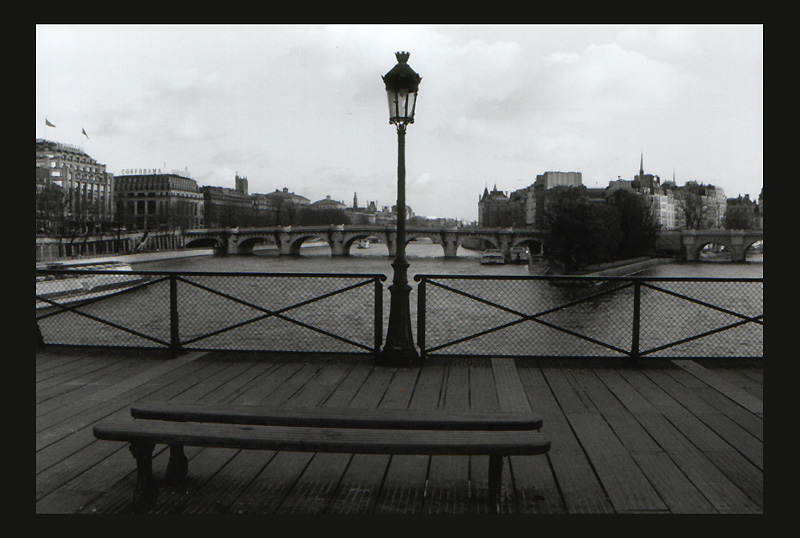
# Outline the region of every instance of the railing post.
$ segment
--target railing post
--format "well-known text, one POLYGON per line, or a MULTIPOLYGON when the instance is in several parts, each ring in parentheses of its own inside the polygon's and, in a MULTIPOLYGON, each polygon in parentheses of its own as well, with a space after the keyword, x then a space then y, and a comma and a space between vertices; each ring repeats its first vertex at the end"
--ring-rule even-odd
POLYGON ((420 359, 423 360, 426 358, 425 339, 426 284, 426 280, 424 276, 416 277, 414 278, 419 281, 418 290, 417 321, 417 342, 420 352, 420 359))
POLYGON ((640 302, 641 288, 639 280, 634 280, 633 315, 632 338, 631 349, 629 360, 630 364, 634 366, 637 365, 639 357, 639 344, 640 322, 640 302))
POLYGON ((37 320, 36 325, 36 346, 39 348, 43 349, 45 348, 45 344, 41 330, 37 320))
POLYGON ((383 312, 383 287, 381 277, 374 278, 375 300, 374 323, 374 352, 377 357, 381 350, 383 328, 382 330, 383 312))
POLYGON ((178 301, 177 294, 177 277, 175 274, 171 274, 169 279, 170 293, 170 347, 173 357, 181 353, 181 349, 179 330, 178 301))

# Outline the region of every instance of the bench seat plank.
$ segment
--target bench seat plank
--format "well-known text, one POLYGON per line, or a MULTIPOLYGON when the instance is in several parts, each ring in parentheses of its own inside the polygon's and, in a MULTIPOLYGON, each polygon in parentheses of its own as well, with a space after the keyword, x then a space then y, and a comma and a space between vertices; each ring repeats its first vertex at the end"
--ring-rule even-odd
POLYGON ((546 453, 550 447, 549 437, 537 431, 391 430, 387 429, 291 427, 280 426, 258 427, 242 424, 191 423, 144 420, 126 417, 110 419, 94 425, 94 435, 99 439, 143 443, 230 448, 316 452, 333 452, 367 454, 482 455, 533 455, 546 453))
POLYGON ((324 408, 297 408, 218 404, 160 402, 156 403, 137 404, 131 408, 131 415, 136 418, 184 422, 207 422, 257 425, 325 427, 334 428, 397 429, 414 430, 539 430, 542 425, 542 417, 533 412, 480 412, 472 411, 456 412, 441 410, 324 408))

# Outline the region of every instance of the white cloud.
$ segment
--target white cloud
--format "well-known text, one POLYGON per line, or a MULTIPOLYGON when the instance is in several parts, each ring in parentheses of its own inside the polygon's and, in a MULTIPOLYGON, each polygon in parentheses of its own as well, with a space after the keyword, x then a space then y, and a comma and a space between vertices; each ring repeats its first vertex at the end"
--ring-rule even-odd
POLYGON ((269 192, 284 186, 315 201, 327 194, 348 201, 356 191, 360 198, 390 205, 395 197, 396 135, 388 121, 382 76, 395 64, 394 51, 411 51, 410 64, 422 77, 416 122, 407 135, 408 196, 417 214, 442 214, 442 199, 461 218, 477 218, 477 197, 486 183, 508 191, 519 187, 517 179, 531 179, 549 169, 581 170, 585 179, 627 178, 638 170, 639 152, 644 151, 647 171, 669 178, 674 167, 679 178, 726 182, 726 192, 758 194, 763 176, 763 30, 758 26, 443 26, 423 25, 135 26, 36 26, 36 134, 80 146, 111 169, 164 166, 188 170, 205 183, 233 187, 232 170, 248 176, 251 192, 269 192), (58 129, 44 128, 44 117, 57 124, 58 129), (85 127, 92 139, 80 137, 85 127))

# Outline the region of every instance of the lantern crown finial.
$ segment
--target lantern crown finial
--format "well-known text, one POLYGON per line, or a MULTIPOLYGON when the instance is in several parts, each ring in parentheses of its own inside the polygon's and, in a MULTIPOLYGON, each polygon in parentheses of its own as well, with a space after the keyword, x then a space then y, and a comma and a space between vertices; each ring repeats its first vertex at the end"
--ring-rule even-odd
POLYGON ((390 113, 390 123, 403 126, 414 122, 414 114, 418 88, 422 77, 412 69, 407 63, 410 53, 405 51, 395 52, 398 63, 386 74, 382 77, 386 88, 390 113))

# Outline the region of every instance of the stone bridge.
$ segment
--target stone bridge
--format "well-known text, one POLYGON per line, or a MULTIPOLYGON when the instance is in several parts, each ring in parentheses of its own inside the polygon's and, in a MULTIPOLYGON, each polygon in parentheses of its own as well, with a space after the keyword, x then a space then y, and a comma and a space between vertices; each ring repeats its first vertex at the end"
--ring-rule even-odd
MULTIPOLYGON (((299 255, 302 244, 308 240, 321 239, 329 245, 332 256, 348 256, 352 247, 360 240, 368 238, 387 245, 389 255, 394 257, 396 249, 396 231, 394 227, 359 225, 333 225, 326 226, 196 229, 183 231, 183 247, 212 247, 220 254, 249 254, 257 244, 276 244, 280 255, 299 255)), ((533 255, 540 255, 544 252, 545 232, 531 229, 496 228, 425 228, 407 227, 405 240, 410 241, 419 238, 427 238, 441 245, 445 258, 457 257, 458 247, 468 244, 475 249, 494 248, 500 250, 508 259, 511 247, 527 245, 533 255)), ((668 230, 659 232, 655 248, 662 254, 678 256, 687 261, 698 261, 703 247, 712 243, 724 245, 731 255, 731 261, 744 261, 747 249, 756 242, 763 239, 763 230, 735 230, 712 229, 708 230, 668 230)))
MULTIPOLYGON (((220 254, 249 254, 257 244, 269 243, 277 245, 280 255, 299 255, 302 244, 308 240, 321 239, 329 245, 332 256, 348 256, 352 247, 360 240, 370 238, 387 245, 389 255, 394 257, 396 250, 396 231, 395 227, 348 225, 333 225, 329 226, 300 226, 252 228, 199 229, 184 231, 184 247, 212 247, 220 254)), ((445 258, 457 257, 458 248, 467 242, 480 249, 486 244, 499 250, 508 257, 512 247, 526 245, 533 254, 543 253, 544 232, 532 230, 517 230, 509 228, 478 229, 474 228, 426 228, 406 227, 406 242, 419 238, 428 238, 442 246, 445 258)))
POLYGON ((758 241, 763 241, 763 229, 757 230, 741 230, 708 229, 704 230, 671 230, 659 232, 656 246, 658 250, 680 255, 684 260, 693 262, 699 261, 701 252, 705 246, 713 243, 723 245, 730 254, 732 262, 745 261, 748 248, 758 241))

